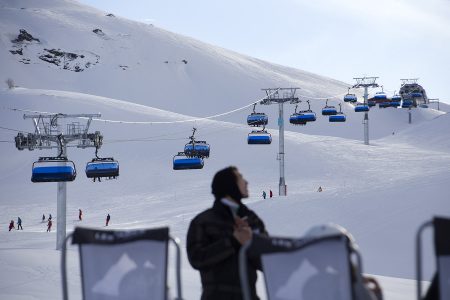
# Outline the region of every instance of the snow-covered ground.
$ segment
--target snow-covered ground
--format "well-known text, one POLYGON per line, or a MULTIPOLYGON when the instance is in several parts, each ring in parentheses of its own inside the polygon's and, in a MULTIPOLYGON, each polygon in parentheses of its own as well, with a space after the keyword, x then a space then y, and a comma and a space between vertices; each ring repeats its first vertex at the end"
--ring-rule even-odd
MULTIPOLYGON (((370 114, 370 146, 363 145, 362 115, 352 112, 352 106, 343 102, 341 96, 347 92, 347 84, 305 72, 264 62, 147 25, 113 17, 71 1, 1 1, 0 6, 0 78, 11 78, 21 87, 0 90, 0 217, 4 225, 0 231, 0 299, 61 299, 59 251, 55 250, 56 233, 45 233, 46 227, 41 221, 42 214, 56 216, 56 184, 33 184, 30 180, 32 163, 40 156, 55 156, 56 150, 17 151, 13 142, 18 131, 34 132, 33 122, 22 115, 34 111, 72 114, 101 112, 102 119, 141 122, 170 122, 217 114, 245 106, 265 96, 260 88, 299 86, 299 95, 308 95, 319 120, 302 128, 286 125, 285 145, 287 197, 277 197, 279 173, 277 155, 278 150, 277 111, 275 106, 257 107, 270 116, 269 128, 274 142, 267 146, 248 146, 245 140, 250 129, 244 120, 252 107, 216 119, 164 124, 145 124, 92 121, 90 132, 99 130, 105 137, 99 156, 112 156, 120 162, 119 179, 95 183, 84 177, 84 165, 94 157, 94 149, 68 148, 68 156, 77 165, 78 175, 75 181, 68 184, 67 209, 67 231, 78 225, 78 208, 84 211, 83 226, 103 227, 106 213, 111 213, 111 229, 169 226, 172 235, 180 238, 183 246, 189 221, 200 211, 211 205, 210 183, 215 171, 229 165, 237 165, 249 182, 250 196, 247 202, 264 220, 271 235, 300 236, 313 225, 328 222, 340 223, 353 234, 363 254, 364 271, 379 278, 387 300, 412 299, 415 292, 414 236, 420 224, 435 215, 449 215, 450 119, 447 114, 431 109, 413 109, 413 124, 408 124, 408 113, 401 109, 371 109, 370 114), (183 149, 194 126, 199 128, 195 136, 211 144, 211 155, 202 170, 172 171, 172 156, 183 149), (78 73, 37 59, 44 48, 60 49, 75 53, 95 53, 100 61, 78 73), (326 101, 315 99, 328 96, 336 106, 340 102, 348 119, 347 123, 331 124, 319 114, 326 101), (25 29, 41 42, 28 42, 21 57, 9 52, 20 29, 25 29), (24 230, 7 232, 7 222, 22 217, 24 230), (262 200, 261 193, 270 189, 275 192, 275 198, 262 200), (94 28, 101 28, 104 35, 93 33, 94 28), (315 192, 320 185, 325 190, 321 193, 315 192), (30 64, 19 62, 26 56, 30 64)), ((186 299, 198 299, 201 287, 198 273, 190 267, 183 250, 183 288, 186 299)), ((70 298, 81 299, 77 252, 75 248, 69 248, 70 298)), ((425 278, 430 278, 434 269, 430 231, 425 236, 425 278)), ((285 105, 285 118, 294 111, 293 105, 285 105)), ((263 282, 259 282, 259 294, 263 294, 263 282)))

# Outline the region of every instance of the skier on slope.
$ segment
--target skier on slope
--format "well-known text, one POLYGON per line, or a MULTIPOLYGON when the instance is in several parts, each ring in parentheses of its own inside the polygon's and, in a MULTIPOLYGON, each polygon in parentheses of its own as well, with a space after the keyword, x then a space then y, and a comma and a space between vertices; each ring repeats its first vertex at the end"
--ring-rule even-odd
POLYGON ((17 224, 18 228, 17 226, 17 230, 21 229, 22 230, 23 230, 22 223, 22 221, 20 217, 18 217, 17 224))
POLYGON ((9 231, 10 231, 14 228, 16 228, 14 226, 14 222, 15 221, 11 220, 9 226, 9 231))
POLYGON ((48 219, 47 228, 47 232, 51 232, 52 222, 51 218, 48 219))

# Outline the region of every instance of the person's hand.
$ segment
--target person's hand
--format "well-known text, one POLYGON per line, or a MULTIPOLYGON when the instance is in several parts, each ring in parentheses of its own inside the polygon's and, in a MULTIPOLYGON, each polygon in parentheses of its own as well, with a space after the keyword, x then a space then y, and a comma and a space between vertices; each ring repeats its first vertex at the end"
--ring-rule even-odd
POLYGON ((245 219, 237 217, 235 220, 235 224, 234 228, 233 235, 236 239, 242 245, 244 244, 252 238, 252 231, 248 224, 248 223, 245 219))
POLYGON ((248 227, 249 225, 247 219, 247 217, 239 218, 241 217, 236 217, 235 220, 235 227, 248 227))

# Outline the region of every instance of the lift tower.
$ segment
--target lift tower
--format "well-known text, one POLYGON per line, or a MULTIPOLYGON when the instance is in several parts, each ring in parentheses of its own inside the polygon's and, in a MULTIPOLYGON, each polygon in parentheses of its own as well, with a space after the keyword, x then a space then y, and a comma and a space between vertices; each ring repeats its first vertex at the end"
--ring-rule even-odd
MULTIPOLYGON (((92 133, 88 133, 89 126, 93 118, 101 117, 101 114, 59 114, 37 114, 23 115, 24 119, 32 119, 35 128, 35 132, 26 134, 20 132, 15 138, 15 145, 18 150, 51 149, 57 149, 58 153, 63 157, 67 157, 67 145, 73 142, 77 142, 76 148, 101 147, 103 138, 99 131, 92 133), (67 118, 77 118, 81 120, 86 120, 86 125, 83 125, 79 122, 66 123, 66 129, 63 133, 63 125, 59 123, 59 119, 65 119, 67 118)), ((66 235, 66 205, 67 189, 66 182, 57 182, 57 232, 56 249, 60 250, 65 239, 66 235)), ((60 163, 65 165, 64 160, 60 163)))
MULTIPOLYGON (((361 77, 359 78, 354 78, 355 81, 356 79, 356 84, 352 86, 354 87, 352 88, 359 88, 364 87, 364 105, 368 105, 368 88, 371 87, 376 87, 380 86, 375 81, 379 78, 377 77, 361 77)), ((369 122, 368 111, 366 111, 364 115, 363 123, 364 125, 364 143, 365 145, 369 145, 369 122)))
POLYGON ((284 159, 284 115, 283 106, 286 101, 292 104, 298 103, 299 99, 295 95, 296 91, 300 88, 266 88, 268 89, 261 89, 266 92, 267 97, 260 102, 260 104, 268 105, 273 104, 278 104, 279 110, 278 124, 279 128, 279 152, 277 158, 279 161, 280 170, 279 191, 279 196, 286 196, 287 192, 287 187, 285 182, 284 159), (280 96, 281 91, 282 95, 280 96))

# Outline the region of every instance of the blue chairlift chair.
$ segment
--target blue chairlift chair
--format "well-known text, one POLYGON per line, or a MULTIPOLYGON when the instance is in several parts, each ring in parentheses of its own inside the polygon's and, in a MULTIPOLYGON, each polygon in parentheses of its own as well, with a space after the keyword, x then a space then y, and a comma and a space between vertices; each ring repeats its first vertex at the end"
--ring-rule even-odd
POLYGON ((331 115, 335 115, 337 114, 337 110, 336 110, 335 106, 328 106, 328 100, 327 98, 325 107, 323 107, 322 111, 322 115, 327 116, 331 115))
POLYGON ((341 104, 339 104, 340 110, 336 115, 330 115, 329 118, 329 122, 344 122, 346 121, 346 117, 344 113, 342 112, 342 108, 341 104))
POLYGON ((379 100, 387 100, 387 96, 385 92, 381 91, 382 92, 376 92, 375 96, 374 94, 374 99, 379 100))
POLYGON ((162 300, 169 299, 168 283, 169 241, 175 245, 176 251, 175 275, 176 279, 176 294, 174 299, 182 300, 180 248, 177 241, 169 235, 169 228, 121 230, 107 230, 76 227, 73 233, 69 234, 63 244, 61 254, 61 269, 63 300, 69 300, 67 268, 66 263, 67 243, 70 239, 73 245, 78 245, 81 274, 82 300, 124 299, 145 300, 143 299, 162 300))
POLYGON ((369 106, 363 103, 359 103, 355 106, 354 111, 357 112, 365 112, 369 111, 369 106))
POLYGON ((413 105, 413 101, 409 99, 404 99, 402 103, 402 106, 400 107, 405 108, 411 108, 413 105))
POLYGON ((35 183, 46 182, 67 182, 74 181, 76 177, 76 170, 74 162, 67 159, 67 157, 60 156, 58 157, 40 157, 38 161, 34 162, 32 168, 32 174, 31 181, 35 183))
POLYGON ((344 102, 348 102, 353 103, 357 102, 357 98, 355 94, 346 94, 344 97, 344 102))
POLYGON ((210 145, 204 141, 192 141, 188 143, 187 143, 184 148, 184 153, 189 157, 203 157, 208 158, 210 154, 210 145))
POLYGON ((87 163, 85 171, 87 177, 90 178, 99 178, 97 179, 103 178, 114 179, 119 176, 119 163, 112 158, 96 158, 92 159, 92 161, 87 163))
POLYGON ((264 129, 262 130, 254 130, 250 133, 248 135, 247 141, 249 145, 258 145, 271 144, 272 140, 271 134, 269 133, 264 129))
POLYGON ((381 102, 378 104, 379 108, 386 108, 391 107, 391 102, 389 101, 384 101, 386 102, 381 102))
POLYGON ((410 93, 410 96, 414 98, 418 98, 423 97, 423 94, 420 92, 414 92, 410 93))
POLYGON ((199 157, 189 157, 183 152, 178 152, 173 158, 173 170, 180 170, 197 169, 201 169, 203 168, 204 164, 203 158, 199 157))
POLYGON ((298 104, 297 106, 296 104, 294 115, 293 113, 290 117, 290 123, 296 125, 304 125, 309 122, 313 122, 316 121, 316 114, 310 108, 310 101, 308 100, 307 102, 309 106, 307 110, 300 111, 297 113, 298 104))
POLYGON ((264 113, 257 113, 255 110, 256 106, 256 102, 254 105, 253 103, 253 111, 247 118, 247 124, 250 126, 256 126, 254 127, 264 126, 268 124, 268 116, 264 113))

